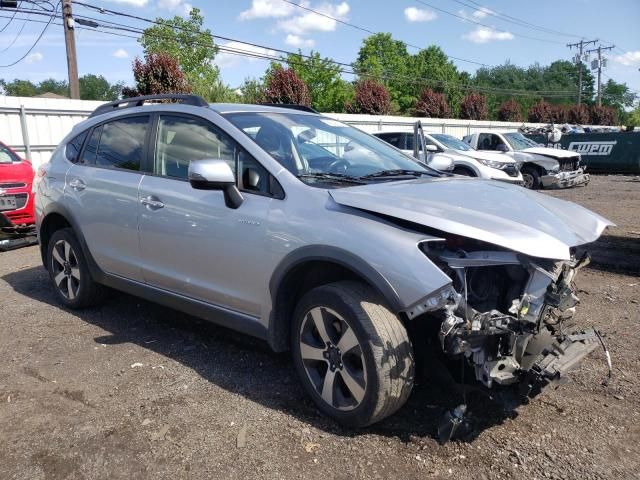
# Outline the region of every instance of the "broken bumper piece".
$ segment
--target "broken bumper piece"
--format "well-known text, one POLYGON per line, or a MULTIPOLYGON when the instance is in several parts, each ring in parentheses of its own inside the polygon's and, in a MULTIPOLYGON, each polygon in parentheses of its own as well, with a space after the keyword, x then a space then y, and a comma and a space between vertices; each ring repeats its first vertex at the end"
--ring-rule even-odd
POLYGON ((542 186, 545 188, 568 188, 578 186, 586 186, 590 180, 590 175, 584 172, 582 168, 577 169, 579 170, 568 172, 559 172, 555 174, 542 176, 541 179, 542 186))

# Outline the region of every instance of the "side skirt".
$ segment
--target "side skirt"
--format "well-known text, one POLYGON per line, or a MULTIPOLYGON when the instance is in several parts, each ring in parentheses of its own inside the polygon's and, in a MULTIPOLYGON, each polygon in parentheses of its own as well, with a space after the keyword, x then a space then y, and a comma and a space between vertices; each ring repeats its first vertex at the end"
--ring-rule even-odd
POLYGON ((163 305, 242 333, 266 340, 268 335, 267 328, 261 323, 259 318, 178 294, 117 276, 100 272, 97 276, 94 271, 94 279, 98 282, 114 289, 122 291, 155 303, 163 305))

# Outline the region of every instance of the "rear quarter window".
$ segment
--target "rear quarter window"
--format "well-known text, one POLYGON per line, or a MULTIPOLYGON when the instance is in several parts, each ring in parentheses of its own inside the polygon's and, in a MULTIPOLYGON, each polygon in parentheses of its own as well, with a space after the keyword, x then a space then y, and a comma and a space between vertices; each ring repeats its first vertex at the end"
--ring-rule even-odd
POLYGON ((65 150, 65 155, 68 160, 73 163, 78 163, 79 159, 80 152, 85 141, 88 135, 88 131, 84 131, 75 137, 67 143, 65 150))

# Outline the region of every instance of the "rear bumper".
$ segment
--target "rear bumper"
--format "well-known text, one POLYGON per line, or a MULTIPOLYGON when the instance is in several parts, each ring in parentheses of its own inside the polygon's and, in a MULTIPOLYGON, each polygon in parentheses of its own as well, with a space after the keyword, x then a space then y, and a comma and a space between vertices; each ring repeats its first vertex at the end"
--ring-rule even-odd
POLYGON ((585 173, 583 168, 579 168, 578 170, 567 172, 559 172, 555 174, 542 176, 541 179, 542 186, 545 188, 568 188, 578 186, 586 186, 590 180, 590 175, 585 173))

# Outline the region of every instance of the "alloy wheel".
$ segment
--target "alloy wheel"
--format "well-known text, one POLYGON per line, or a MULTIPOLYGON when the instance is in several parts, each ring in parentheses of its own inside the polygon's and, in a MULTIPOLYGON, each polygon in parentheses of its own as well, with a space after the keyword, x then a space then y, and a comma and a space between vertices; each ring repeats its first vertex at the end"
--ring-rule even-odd
POLYGON ((534 179, 532 175, 528 173, 523 173, 523 186, 526 188, 530 189, 532 188, 534 183, 534 179))
POLYGON ((327 404, 339 410, 346 411, 355 409, 364 399, 367 385, 367 381, 364 354, 353 329, 345 319, 335 311, 328 308, 319 306, 311 309, 306 313, 300 327, 299 338, 302 363, 308 377, 317 392, 327 404))
POLYGON ((77 256, 70 243, 65 240, 58 240, 53 247, 51 257, 51 266, 53 274, 54 283, 64 297, 70 300, 74 300, 78 295, 80 287, 81 275, 77 256))

